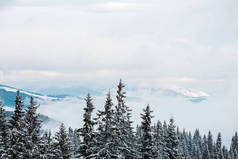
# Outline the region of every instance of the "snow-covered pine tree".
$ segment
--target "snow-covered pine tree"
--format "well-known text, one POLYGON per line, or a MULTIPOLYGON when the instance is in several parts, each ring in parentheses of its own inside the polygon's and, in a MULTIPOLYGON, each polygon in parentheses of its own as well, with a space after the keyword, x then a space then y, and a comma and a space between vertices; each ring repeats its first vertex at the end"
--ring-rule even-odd
POLYGON ((9 131, 10 129, 9 138, 9 146, 8 153, 11 159, 24 159, 24 152, 26 152, 25 145, 24 134, 24 130, 25 124, 23 119, 24 115, 24 111, 22 110, 23 104, 23 102, 20 95, 20 91, 18 89, 15 103, 15 108, 14 112, 9 121, 9 131))
POLYGON ((0 136, 0 158, 3 159, 8 159, 9 157, 7 153, 7 150, 5 150, 5 146, 3 142, 2 136, 0 136))
POLYGON ((76 128, 74 131, 71 127, 69 127, 68 134, 70 141, 70 145, 72 152, 73 152, 72 157, 75 157, 76 153, 79 148, 81 140, 80 142, 80 136, 76 128))
POLYGON ((223 146, 222 148, 222 152, 224 157, 224 159, 231 159, 230 154, 227 148, 225 147, 227 146, 223 146))
POLYGON ((162 157, 163 155, 163 159, 168 159, 167 146, 166 145, 167 139, 166 141, 168 134, 168 126, 166 121, 164 119, 163 126, 163 135, 164 141, 163 152, 162 150, 163 154, 162 157))
POLYGON ((182 131, 184 132, 180 134, 180 144, 181 148, 179 149, 182 149, 182 155, 184 159, 192 159, 189 152, 188 147, 188 143, 187 145, 188 141, 188 138, 187 140, 188 136, 185 130, 182 131))
POLYGON ((179 147, 179 142, 176 132, 176 126, 174 124, 174 120, 175 119, 171 118, 168 126, 167 135, 166 140, 165 138, 166 143, 166 147, 165 151, 166 151, 164 158, 165 159, 179 159, 181 158, 181 154, 179 152, 178 145, 179 147))
POLYGON ((7 125, 5 110, 4 110, 2 101, 0 101, 0 158, 3 159, 7 159, 9 157, 7 153, 7 152, 9 145, 8 135, 9 131, 7 125))
POLYGON ((196 129, 193 136, 191 143, 192 149, 192 155, 194 159, 202 159, 202 139, 200 135, 200 133, 198 129, 196 129))
POLYGON ((42 139, 42 141, 40 145, 40 152, 41 150, 40 157, 42 159, 55 159, 54 154, 55 150, 54 152, 53 141, 53 139, 51 133, 51 131, 45 131, 43 135, 41 141, 42 139))
POLYGON ((24 121, 25 125, 24 132, 25 146, 26 150, 24 153, 24 157, 28 159, 36 159, 40 158, 40 146, 41 138, 40 133, 41 125, 42 121, 39 118, 39 114, 35 111, 37 111, 38 106, 34 100, 34 99, 32 96, 30 99, 30 103, 25 112, 24 121))
POLYGON ((167 136, 168 128, 167 122, 164 120, 163 125, 164 138, 167 136))
POLYGON ((117 94, 116 99, 117 97, 117 102, 114 120, 116 121, 116 133, 119 135, 120 139, 119 141, 118 139, 118 146, 119 150, 121 153, 121 157, 126 159, 130 159, 137 158, 136 147, 135 148, 136 143, 135 136, 133 130, 131 118, 131 111, 127 105, 125 104, 126 92, 122 91, 125 86, 122 82, 122 80, 121 79, 118 85, 117 94))
POLYGON ((237 155, 238 149, 238 134, 236 131, 235 134, 232 138, 230 149, 230 151, 232 159, 234 158, 238 158, 238 153, 237 155))
POLYGON ((70 140, 68 136, 68 134, 65 127, 63 123, 60 126, 58 133, 57 131, 54 138, 54 155, 53 155, 55 159, 57 158, 58 159, 70 159, 70 158, 72 154, 72 152, 70 146, 70 140))
POLYGON ((141 114, 142 121, 141 124, 142 133, 141 144, 140 153, 141 151, 141 158, 144 159, 153 159, 157 158, 157 152, 155 148, 155 142, 153 140, 151 126, 151 120, 152 116, 151 113, 154 112, 150 110, 150 106, 148 104, 146 108, 147 109, 143 109, 143 114, 141 114))
POLYGON ((177 127, 176 135, 178 139, 179 143, 178 147, 178 151, 180 155, 181 159, 184 159, 183 143, 183 137, 179 129, 179 127, 177 127))
POLYGON ((214 158, 217 159, 224 159, 222 148, 222 143, 221 134, 219 131, 217 138, 215 146, 215 153, 214 158))
POLYGON ((236 150, 234 150, 230 152, 231 159, 237 159, 238 157, 237 158, 238 154, 236 150))
POLYGON ((163 157, 164 141, 164 137, 163 133, 164 135, 163 130, 162 123, 158 120, 157 124, 155 126, 153 134, 154 134, 155 145, 157 149, 157 159, 162 159, 163 157))
POLYGON ((202 154, 198 146, 194 145, 193 148, 193 154, 192 152, 193 156, 192 154, 193 158, 194 159, 202 159, 202 154))
POLYGON ((86 159, 94 157, 94 148, 93 148, 95 145, 95 136, 94 127, 95 123, 92 118, 92 113, 95 108, 94 108, 90 94, 88 94, 85 100, 86 102, 86 107, 84 108, 83 123, 83 127, 78 130, 80 134, 81 137, 82 135, 82 139, 83 139, 81 143, 78 151, 76 157, 82 157, 86 159))
MULTIPOLYGON (((72 152, 74 152, 74 150, 75 146, 73 141, 74 139, 74 132, 72 128, 70 126, 68 129, 68 135, 70 142, 70 147, 72 152)), ((74 154, 71 155, 74 156, 74 154)))
POLYGON ((187 144, 188 150, 190 154, 191 158, 193 154, 193 141, 191 132, 189 130, 187 138, 187 144))
POLYGON ((136 135, 135 133, 136 137, 136 140, 139 140, 142 136, 142 132, 141 127, 142 126, 138 125, 136 127, 136 135))
POLYGON ((110 92, 108 92, 106 100, 103 111, 98 111, 96 121, 98 126, 97 131, 97 135, 96 139, 97 143, 97 156, 96 156, 98 159, 103 158, 118 158, 119 154, 118 150, 118 146, 117 141, 119 140, 119 136, 116 134, 115 127, 115 122, 113 117, 114 117, 113 103, 112 101, 110 92))
POLYGON ((213 139, 211 131, 208 132, 207 142, 208 150, 210 154, 210 158, 213 159, 214 159, 214 146, 213 139))
POLYGON ((208 147, 207 143, 206 145, 204 145, 203 158, 204 159, 211 159, 210 153, 208 147))
POLYGON ((197 147, 196 149, 201 152, 202 152, 202 138, 200 134, 199 129, 196 129, 193 136, 193 142, 194 144, 193 145, 197 147))

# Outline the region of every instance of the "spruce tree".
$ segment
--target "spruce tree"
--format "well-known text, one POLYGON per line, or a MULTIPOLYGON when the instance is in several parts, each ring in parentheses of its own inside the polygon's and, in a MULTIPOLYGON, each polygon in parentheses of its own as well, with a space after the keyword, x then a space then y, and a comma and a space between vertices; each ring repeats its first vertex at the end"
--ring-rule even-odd
POLYGON ((141 126, 142 131, 141 146, 140 153, 141 151, 141 158, 144 159, 153 159, 157 157, 157 153, 154 148, 154 142, 152 137, 151 122, 152 115, 151 114, 153 111, 150 110, 150 106, 149 105, 145 108, 147 109, 143 109, 144 114, 141 114, 142 121, 141 126))
POLYGON ((9 157, 7 153, 7 151, 9 147, 9 140, 8 135, 9 131, 7 125, 5 110, 4 110, 2 101, 0 101, 0 158, 5 159, 9 157))
POLYGON ((57 131, 54 138, 55 142, 54 140, 54 158, 61 159, 70 159, 70 158, 72 154, 70 144, 70 140, 67 133, 66 129, 63 123, 60 126, 58 133, 57 131))
POLYGON ((85 100, 86 102, 86 107, 84 108, 83 123, 84 123, 82 128, 80 129, 79 130, 80 136, 82 136, 83 140, 81 143, 79 148, 77 157, 84 157, 85 159, 94 157, 94 151, 93 147, 95 144, 95 136, 94 127, 95 123, 92 118, 92 113, 95 108, 94 108, 90 94, 88 94, 85 100))
POLYGON ((162 124, 160 121, 158 121, 154 129, 154 135, 155 145, 157 148, 157 156, 158 154, 157 158, 159 159, 162 159, 163 155, 164 143, 165 142, 164 139, 164 134, 162 124))
POLYGON ((179 148, 183 150, 182 155, 184 159, 192 159, 190 155, 190 153, 188 147, 188 142, 189 144, 188 138, 188 134, 185 130, 185 128, 181 134, 180 135, 180 139, 179 137, 180 141, 179 140, 180 144, 180 146, 183 148, 179 148))
POLYGON ((135 140, 135 136, 133 130, 131 118, 131 111, 127 105, 125 104, 126 92, 123 91, 123 88, 126 86, 122 83, 121 79, 118 85, 117 94, 116 99, 117 97, 117 102, 115 115, 116 127, 116 132, 119 136, 120 138, 121 139, 117 141, 118 143, 118 148, 121 153, 120 157, 121 156, 127 159, 130 159, 137 158, 136 150, 135 145, 136 145, 135 140))
POLYGON ((193 140, 193 144, 194 142, 193 146, 195 146, 197 150, 201 152, 202 150, 202 136, 201 138, 200 133, 198 129, 196 129, 194 133, 193 140))
POLYGON ((219 131, 217 138, 215 148, 215 154, 214 158, 217 159, 224 159, 223 153, 222 150, 222 143, 221 134, 219 131))
POLYGON ((198 129, 196 129, 193 136, 192 143, 192 152, 193 150, 192 154, 194 154, 191 156, 195 156, 192 158, 198 159, 202 159, 202 139, 200 135, 200 133, 198 129))
POLYGON ((36 159, 40 157, 40 146, 41 138, 40 133, 41 125, 42 121, 39 118, 39 114, 36 113, 38 106, 34 100, 34 99, 35 98, 31 97, 29 106, 27 107, 24 118, 25 127, 24 132, 25 146, 26 150, 24 154, 24 157, 30 159, 36 159))
POLYGON ((210 158, 213 159, 214 159, 214 148, 213 139, 211 131, 208 132, 207 142, 208 150, 210 154, 210 158))
POLYGON ((73 152, 72 157, 75 157, 76 155, 76 153, 79 148, 81 140, 80 139, 79 132, 78 134, 77 129, 74 130, 70 127, 69 126, 68 134, 70 141, 70 145, 72 152, 73 152))
POLYGON ((207 143, 204 147, 203 158, 204 159, 211 159, 211 157, 207 143))
POLYGON ((238 159, 238 153, 237 155, 238 149, 238 135, 236 131, 235 134, 232 138, 230 149, 230 151, 232 159, 237 157, 238 159))
POLYGON ((224 159, 228 159, 230 156, 228 155, 230 155, 228 150, 225 145, 224 147, 223 145, 222 149, 222 153, 224 157, 224 159))
POLYGON ((118 152, 118 145, 117 141, 119 140, 117 133, 116 135, 115 126, 115 121, 113 120, 114 114, 113 105, 111 97, 110 92, 108 92, 105 104, 104 106, 104 110, 97 113, 97 119, 98 129, 96 140, 97 138, 97 158, 118 158, 119 153, 118 152))
POLYGON ((24 130, 25 124, 23 119, 24 115, 24 113, 22 109, 23 105, 23 102, 20 95, 20 91, 18 89, 15 103, 15 108, 14 112, 9 121, 10 134, 9 135, 9 141, 10 145, 8 151, 9 154, 11 159, 24 159, 24 153, 26 152, 25 145, 24 134, 24 130))
POLYGON ((51 133, 51 131, 45 131, 43 135, 41 140, 42 140, 41 144, 40 145, 40 158, 43 159, 55 159, 54 155, 55 151, 54 150, 53 139, 51 133))
POLYGON ((181 154, 179 152, 179 147, 178 149, 179 143, 179 142, 176 132, 176 126, 174 124, 174 120, 172 117, 168 126, 168 128, 166 140, 166 156, 163 157, 166 159, 177 159, 181 158, 181 154))

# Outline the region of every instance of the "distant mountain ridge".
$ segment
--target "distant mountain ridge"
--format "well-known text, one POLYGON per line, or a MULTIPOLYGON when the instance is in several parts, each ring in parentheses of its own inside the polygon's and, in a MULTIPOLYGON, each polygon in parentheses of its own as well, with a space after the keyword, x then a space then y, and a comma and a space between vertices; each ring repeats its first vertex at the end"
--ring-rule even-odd
MULTIPOLYGON (((53 101, 57 101, 65 99, 72 96, 77 98, 84 99, 83 98, 76 96, 78 95, 83 96, 89 93, 94 96, 99 96, 104 95, 105 91, 105 90, 101 89, 101 90, 88 89, 84 88, 70 88, 66 89, 52 88, 50 89, 45 89, 44 93, 47 94, 56 94, 54 95, 44 95, 40 93, 37 93, 20 89, 19 90, 23 100, 25 101, 24 105, 27 106, 29 102, 30 97, 33 96, 38 103, 41 104, 45 104, 53 101), (64 91, 68 92, 65 95, 64 91), (71 95, 67 95, 68 93, 71 95)), ((152 89, 146 88, 128 88, 127 91, 132 92, 144 91, 159 95, 159 96, 163 95, 173 97, 180 97, 184 98, 189 101, 195 103, 199 103, 207 99, 209 96, 206 92, 200 91, 195 91, 191 89, 187 89, 179 87, 171 87, 169 88, 150 88, 152 89)), ((0 84, 0 100, 2 100, 4 104, 5 105, 11 107, 15 107, 15 101, 16 91, 19 89, 6 85, 4 85, 0 84)), ((135 100, 138 100, 137 96, 131 96, 127 99, 135 100)))
MULTIPOLYGON (((15 103, 16 93, 18 89, 5 85, 0 84, 0 99, 4 104, 4 108, 6 111, 7 118, 9 119, 13 113, 15 107, 15 103)), ((36 100, 39 103, 53 101, 60 100, 64 97, 62 96, 49 96, 43 95, 39 93, 36 93, 19 89, 20 90, 20 94, 24 103, 24 108, 28 105, 30 97, 33 96, 36 100)), ((41 114, 40 113, 40 118, 43 122, 43 124, 53 123, 58 124, 59 122, 45 115, 41 114)))
POLYGON ((19 89, 9 86, 0 84, 0 100, 2 100, 5 106, 14 107, 15 105, 15 99, 17 90, 20 90, 20 94, 22 98, 25 102, 24 104, 27 105, 27 103, 26 103, 30 98, 32 95, 36 100, 37 101, 41 103, 43 102, 55 101, 63 99, 66 96, 51 96, 43 95, 39 93, 36 93, 19 89))

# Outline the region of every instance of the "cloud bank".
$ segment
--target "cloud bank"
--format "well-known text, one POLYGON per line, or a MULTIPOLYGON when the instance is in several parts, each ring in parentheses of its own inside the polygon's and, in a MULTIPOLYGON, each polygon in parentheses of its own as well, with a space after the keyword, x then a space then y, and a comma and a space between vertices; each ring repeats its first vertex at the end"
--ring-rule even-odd
MULTIPOLYGON (((157 0, 116 0, 80 0, 36 0, 32 1, 24 0, 0 1, 0 82, 20 88, 25 88, 38 91, 48 87, 61 89, 87 87, 93 90, 114 88, 119 78, 123 79, 129 87, 142 89, 137 96, 138 101, 130 101, 136 115, 140 112, 142 107, 149 103, 161 119, 167 119, 173 114, 178 123, 191 130, 195 127, 204 128, 212 128, 216 131, 221 130, 225 135, 236 130, 228 126, 238 121, 237 115, 235 115, 237 102, 236 98, 238 87, 237 83, 238 77, 237 71, 238 63, 238 38, 237 34, 238 22, 238 2, 234 0, 179 0, 171 0, 167 1, 157 0), (182 96, 187 96, 194 101, 194 97, 207 97, 195 104, 178 97, 170 98, 156 92, 148 92, 145 88, 149 89, 190 88, 194 91, 176 90, 182 96)), ((74 113, 72 108, 79 109, 74 102, 65 103, 52 104, 49 108, 42 106, 42 112, 61 114, 56 108, 67 108, 67 114, 74 113)))

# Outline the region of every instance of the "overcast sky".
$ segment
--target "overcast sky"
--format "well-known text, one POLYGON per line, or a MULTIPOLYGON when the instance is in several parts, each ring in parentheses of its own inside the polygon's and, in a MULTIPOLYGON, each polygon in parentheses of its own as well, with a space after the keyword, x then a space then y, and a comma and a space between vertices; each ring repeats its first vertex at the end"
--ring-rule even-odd
MULTIPOLYGON (((38 90, 49 87, 66 88, 74 87, 111 88, 121 77, 130 87, 139 88, 159 88, 176 87, 189 88, 207 93, 209 97, 207 101, 195 105, 187 102, 181 102, 186 106, 177 106, 176 111, 171 110, 176 102, 171 99, 163 98, 161 102, 152 99, 151 103, 155 105, 170 103, 169 108, 161 106, 164 118, 173 115, 180 125, 191 128, 198 127, 214 127, 222 129, 227 134, 231 135, 238 128, 224 127, 238 122, 237 112, 238 66, 238 0, 232 0, 128 0, 9 0, 0 2, 0 82, 20 88, 38 90), (194 117, 195 124, 186 122, 188 119, 185 114, 190 117, 194 116, 193 111, 206 109, 210 113, 205 113, 205 119, 201 119, 197 116, 194 117), (210 117, 213 119, 206 124, 210 117), (217 119, 217 115, 221 116, 221 119, 217 119)), ((146 100, 143 104, 150 101, 146 100)))

